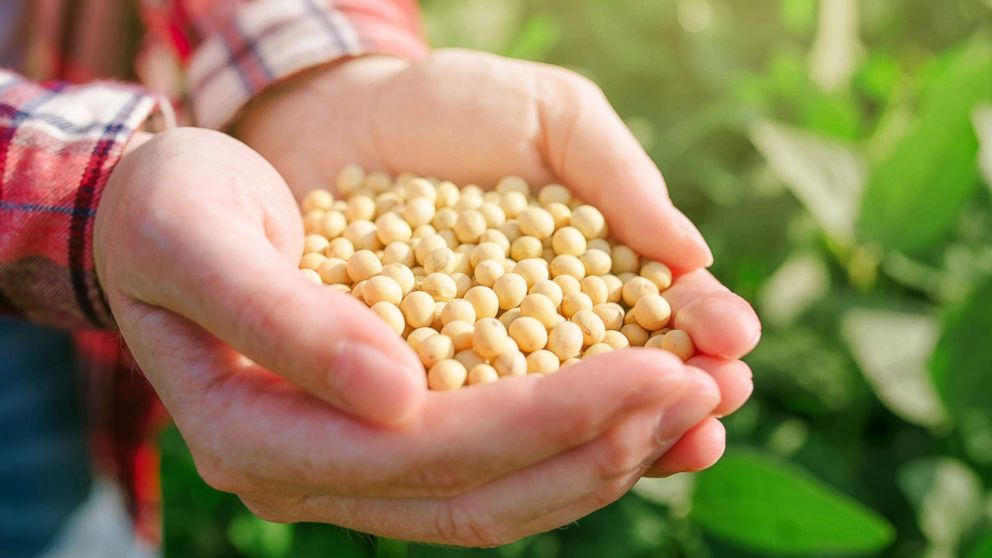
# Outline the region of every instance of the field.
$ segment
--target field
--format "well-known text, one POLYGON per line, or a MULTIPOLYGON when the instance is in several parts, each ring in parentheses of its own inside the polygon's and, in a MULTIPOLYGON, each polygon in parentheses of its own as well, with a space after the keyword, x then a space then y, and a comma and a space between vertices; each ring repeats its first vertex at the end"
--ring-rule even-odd
POLYGON ((765 324, 763 341, 748 359, 757 387, 750 404, 727 420, 729 451, 710 472, 642 482, 624 499, 569 527, 492 550, 458 550, 381 540, 327 526, 269 524, 251 516, 235 497, 213 491, 201 482, 176 430, 162 434, 166 556, 175 557, 434 557, 577 558, 805 556, 992 557, 992 3, 988 0, 672 0, 624 2, 589 0, 432 0, 423 5, 433 45, 475 48, 570 67, 595 79, 663 171, 675 200, 701 228, 716 252, 715 275, 754 304, 765 324))

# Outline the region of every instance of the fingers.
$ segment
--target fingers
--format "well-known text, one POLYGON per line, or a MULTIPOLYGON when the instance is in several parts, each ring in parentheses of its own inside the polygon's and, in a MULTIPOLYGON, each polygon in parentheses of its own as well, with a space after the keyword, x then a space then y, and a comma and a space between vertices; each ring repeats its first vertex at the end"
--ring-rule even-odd
POLYGON ((539 66, 534 70, 538 77, 539 116, 543 134, 543 150, 552 171, 583 198, 603 211, 614 233, 638 252, 666 263, 678 273, 709 266, 712 262, 712 254, 698 229, 671 203, 662 174, 595 85, 576 74, 539 66))
POLYGON ((140 209, 136 231, 142 236, 139 248, 133 250, 140 263, 128 274, 133 297, 174 311, 190 319, 254 361, 321 398, 364 419, 387 424, 401 423, 418 408, 424 397, 425 379, 422 367, 408 346, 356 299, 308 282, 295 266, 300 245, 298 210, 286 185, 272 167, 244 145, 216 134, 187 131, 148 143, 167 153, 165 162, 144 170, 153 176, 147 193, 128 202, 140 209), (189 152, 184 137, 212 148, 207 158, 202 152, 189 152), (203 187, 163 188, 160 183, 182 181, 203 187), (183 165, 177 170, 173 160, 182 158, 183 165))
POLYGON ((743 299, 730 291, 716 280, 708 271, 700 270, 680 276, 664 294, 672 308, 674 327, 688 331, 700 353, 735 360, 751 351, 760 339, 761 325, 752 307, 743 299))
POLYGON ((712 411, 720 398, 710 377, 696 370, 678 403, 649 405, 634 413, 593 441, 548 460, 494 481, 464 495, 449 499, 405 500, 400 501, 315 497, 302 499, 293 514, 296 519, 326 521, 384 535, 420 541, 473 546, 491 546, 505 543, 570 522, 619 498, 651 460, 668 449, 676 438, 712 411))
POLYGON ((747 401, 754 389, 752 372, 747 364, 741 361, 725 360, 700 354, 690 359, 687 364, 697 367, 707 372, 716 382, 719 387, 722 402, 712 411, 715 417, 723 417, 733 413, 737 410, 747 401))
MULTIPOLYGON (((666 405, 677 399, 686 388, 688 377, 682 364, 674 357, 633 350, 577 365, 548 378, 523 377, 442 394, 430 394, 417 419, 400 430, 383 429, 338 416, 331 410, 303 402, 289 402, 287 394, 228 395, 230 401, 250 400, 251 408, 230 408, 216 423, 220 439, 232 441, 221 450, 231 463, 252 471, 254 476, 294 480, 308 492, 391 497, 449 496, 466 492, 472 488, 595 439, 618 422, 648 406, 666 405), (266 421, 244 422, 242 412, 268 417, 266 421), (287 464, 286 455, 295 456, 287 464)), ((228 390, 242 390, 237 382, 229 382, 228 390)))
POLYGON ((726 446, 726 431, 721 422, 715 418, 710 417, 705 419, 686 433, 683 438, 649 468, 645 475, 651 477, 662 477, 683 472, 696 472, 710 467, 715 464, 724 453, 726 446))
POLYGON ((198 250, 201 260, 197 262, 211 276, 202 284, 204 293, 177 302, 177 309, 253 360, 321 398, 362 418, 386 424, 397 424, 410 416, 422 401, 425 384, 423 369, 407 345, 380 319, 353 297, 311 283, 261 239, 243 235, 218 238, 213 246, 198 250))

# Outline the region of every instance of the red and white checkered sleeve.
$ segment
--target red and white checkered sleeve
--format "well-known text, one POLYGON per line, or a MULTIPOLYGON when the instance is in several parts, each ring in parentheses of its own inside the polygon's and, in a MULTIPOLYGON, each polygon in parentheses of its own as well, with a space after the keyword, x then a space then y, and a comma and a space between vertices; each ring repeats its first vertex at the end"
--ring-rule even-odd
POLYGON ((188 64, 188 78, 197 125, 218 128, 228 124, 248 101, 273 83, 306 69, 342 58, 373 54, 384 54, 414 59, 424 56, 428 50, 421 32, 418 7, 413 0, 256 0, 248 2, 225 2, 206 0, 190 4, 200 6, 189 14, 204 36, 188 64))
POLYGON ((137 87, 113 82, 97 82, 85 85, 39 84, 0 68, 0 313, 20 315, 33 321, 68 328, 112 326, 113 321, 98 284, 93 265, 92 232, 96 209, 108 178, 133 133, 160 107, 160 100, 137 87))

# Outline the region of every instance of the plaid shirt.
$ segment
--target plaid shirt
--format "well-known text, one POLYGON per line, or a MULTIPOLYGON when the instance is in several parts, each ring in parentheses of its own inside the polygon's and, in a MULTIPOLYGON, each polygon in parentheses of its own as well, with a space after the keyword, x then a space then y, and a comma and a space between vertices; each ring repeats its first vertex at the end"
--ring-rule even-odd
POLYGON ((349 56, 377 53, 415 58, 425 53, 415 0, 145 0, 136 4, 122 0, 48 1, 27 2, 15 44, 3 45, 6 64, 16 52, 18 69, 37 80, 66 80, 38 82, 0 68, 0 312, 75 331, 83 368, 89 380, 96 459, 122 479, 132 494, 139 530, 154 540, 158 527, 155 505, 157 493, 154 453, 144 443, 154 421, 148 413, 156 399, 147 387, 133 380, 133 363, 112 329, 112 320, 94 273, 91 230, 101 193, 130 136, 157 113, 170 125, 174 108, 181 118, 205 127, 223 128, 252 97, 273 83, 312 66, 349 56), (128 28, 128 19, 140 20, 147 32, 139 48, 131 49, 125 33, 115 35, 107 30, 128 28), (143 86, 98 80, 137 77, 143 86), (134 53, 129 61, 120 53, 134 53))

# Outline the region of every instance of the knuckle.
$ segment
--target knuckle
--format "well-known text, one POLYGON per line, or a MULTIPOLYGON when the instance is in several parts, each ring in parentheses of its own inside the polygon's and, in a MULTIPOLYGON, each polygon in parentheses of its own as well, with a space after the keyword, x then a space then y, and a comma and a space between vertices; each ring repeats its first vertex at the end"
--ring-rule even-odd
POLYGON ((288 505, 284 502, 267 501, 263 499, 255 498, 250 498, 242 496, 239 498, 245 506, 251 513, 259 518, 269 522, 278 523, 294 523, 300 521, 295 505, 288 505))
POLYGON ((211 459, 198 458, 194 457, 194 461, 198 474, 207 485, 214 489, 222 492, 235 493, 244 492, 247 488, 240 475, 236 474, 217 460, 211 459))
POLYGON ((578 93, 599 95, 603 92, 598 85, 591 79, 586 76, 575 71, 564 68, 555 68, 556 77, 562 85, 578 93))
POLYGON ((471 481, 465 472, 464 473, 460 467, 435 463, 426 463, 414 469, 413 476, 419 486, 432 496, 441 498, 454 496, 464 493, 471 485, 471 481))
POLYGON ((600 509, 613 503, 625 494, 633 484, 630 480, 625 479, 623 480, 610 483, 594 492, 591 497, 591 505, 596 509, 600 509))
POLYGON ((629 473, 641 466, 643 459, 634 448, 621 428, 615 428, 602 439, 600 452, 596 467, 597 477, 601 482, 607 482, 629 473))
POLYGON ((435 518, 435 530, 441 542, 454 545, 473 547, 495 547, 511 543, 520 538, 514 536, 490 514, 480 507, 458 499, 443 501, 439 506, 435 518))
POLYGON ((571 417, 567 426, 566 435, 570 438, 568 441, 576 443, 581 443, 594 437, 602 430, 601 417, 584 409, 576 409, 576 412, 572 412, 562 415, 571 417))

